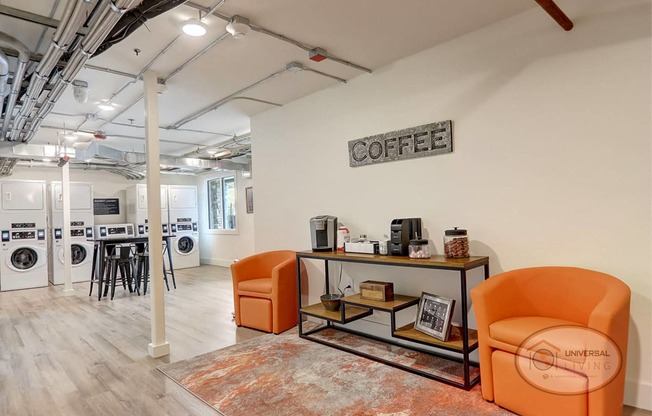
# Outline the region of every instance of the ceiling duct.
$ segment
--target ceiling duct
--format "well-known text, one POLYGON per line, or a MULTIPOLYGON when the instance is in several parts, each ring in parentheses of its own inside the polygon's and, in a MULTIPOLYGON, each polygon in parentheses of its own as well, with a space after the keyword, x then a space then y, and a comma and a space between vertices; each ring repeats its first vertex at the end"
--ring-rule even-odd
MULTIPOLYGON (((0 135, 0 140, 5 140, 5 135, 8 130, 9 122, 12 117, 13 110, 20 91, 21 82, 24 76, 27 64, 29 62, 30 52, 28 48, 24 44, 13 37, 0 31, 0 46, 7 47, 16 50, 18 53, 18 62, 15 73, 14 72, 13 82, 10 93, 9 93, 0 135)), ((4 98, 3 91, 0 91, 0 99, 4 104, 4 98)), ((0 115, 1 117, 3 105, 0 104, 0 115)))
POLYGON ((29 84, 27 91, 27 97, 14 121, 11 131, 10 141, 18 141, 29 142, 67 87, 104 40, 114 26, 125 12, 129 9, 140 3, 140 0, 104 0, 97 4, 88 18, 88 12, 89 2, 85 0, 69 0, 59 27, 53 36, 51 43, 29 84), (60 73, 51 74, 61 56, 68 50, 73 51, 67 63, 60 73), (89 31, 81 41, 75 41, 77 28, 89 21, 89 31), (52 87, 43 100, 41 97, 47 82, 52 83, 52 87))
POLYGON ((118 43, 126 38, 137 29, 151 19, 176 7, 186 2, 188 0, 143 0, 141 4, 125 13, 111 31, 104 41, 95 52, 94 56, 101 54, 115 44, 118 43))

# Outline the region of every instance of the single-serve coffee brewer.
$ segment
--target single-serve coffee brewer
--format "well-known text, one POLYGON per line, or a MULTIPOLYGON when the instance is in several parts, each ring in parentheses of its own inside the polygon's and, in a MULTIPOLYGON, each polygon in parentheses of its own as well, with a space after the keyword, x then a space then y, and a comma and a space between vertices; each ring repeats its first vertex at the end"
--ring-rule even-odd
POLYGON ((411 239, 422 238, 422 233, 421 218, 404 218, 402 219, 395 219, 391 221, 390 229, 389 254, 399 256, 407 256, 408 252, 409 242, 411 239))
POLYGON ((319 215, 310 219, 310 224, 312 247, 312 251, 335 251, 337 246, 337 237, 338 221, 337 217, 328 215, 319 215))

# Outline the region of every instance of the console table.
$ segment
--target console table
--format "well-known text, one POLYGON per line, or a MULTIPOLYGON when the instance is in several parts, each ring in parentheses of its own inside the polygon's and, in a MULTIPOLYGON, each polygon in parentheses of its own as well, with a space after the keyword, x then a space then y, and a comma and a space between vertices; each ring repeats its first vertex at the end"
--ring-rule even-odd
POLYGON ((468 327, 467 304, 467 271, 480 267, 484 267, 484 279, 489 278, 489 258, 485 256, 475 256, 459 259, 448 259, 443 256, 434 256, 428 259, 412 259, 406 256, 391 256, 338 252, 322 252, 305 251, 296 253, 299 300, 299 337, 333 347, 458 387, 468 390, 480 381, 479 374, 471 380, 470 365, 478 365, 469 361, 469 354, 478 347, 477 331, 468 327), (414 329, 414 322, 396 329, 396 312, 419 304, 420 297, 395 294, 393 301, 384 302, 362 299, 359 294, 343 297, 340 311, 327 311, 321 303, 302 306, 301 293, 301 259, 315 259, 324 261, 326 293, 330 291, 329 276, 329 261, 382 265, 383 266, 419 268, 456 271, 459 275, 460 291, 460 305, 462 312, 462 325, 458 329, 461 339, 444 342, 414 329), (405 348, 463 363, 463 382, 459 383, 451 379, 420 371, 408 366, 394 362, 312 336, 328 328, 350 333, 405 348), (381 338, 339 326, 373 314, 375 310, 390 313, 391 337, 461 354, 461 360, 451 356, 397 342, 390 339, 381 338), (304 332, 303 316, 319 317, 325 324, 304 332))

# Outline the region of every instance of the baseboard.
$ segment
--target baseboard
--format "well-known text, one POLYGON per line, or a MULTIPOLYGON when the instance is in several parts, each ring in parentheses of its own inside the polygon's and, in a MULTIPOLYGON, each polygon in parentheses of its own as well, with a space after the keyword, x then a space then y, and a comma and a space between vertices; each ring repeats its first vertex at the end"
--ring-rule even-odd
POLYGON ((649 392, 652 391, 652 384, 631 380, 626 380, 625 385, 625 392, 624 403, 627 405, 646 410, 652 410, 652 397, 649 392))
POLYGON ((203 264, 214 265, 224 267, 230 267, 231 264, 234 263, 234 259, 223 259, 205 258, 201 258, 199 263, 203 264))

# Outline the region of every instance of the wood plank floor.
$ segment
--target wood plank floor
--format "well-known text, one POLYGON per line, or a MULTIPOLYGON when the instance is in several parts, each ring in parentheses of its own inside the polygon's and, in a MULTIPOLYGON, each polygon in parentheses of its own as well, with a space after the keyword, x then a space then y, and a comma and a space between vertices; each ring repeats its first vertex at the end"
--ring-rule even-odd
MULTIPOLYGON (((150 340, 150 295, 138 297, 118 288, 114 301, 88 296, 88 283, 74 284, 75 296, 65 297, 60 286, 0 293, 0 415, 12 416, 35 415, 61 416, 90 415, 217 415, 214 410, 171 381, 155 368, 159 365, 188 358, 262 335, 259 331, 236 327, 232 320, 233 303, 231 277, 228 269, 214 265, 177 271, 177 288, 166 293, 166 338, 171 344, 171 355, 156 360, 148 356, 147 347, 150 340)), ((626 408, 625 416, 650 416, 650 412, 626 408)))
POLYGON ((75 296, 65 297, 60 286, 0 293, 0 415, 216 415, 215 411, 171 381, 155 368, 159 365, 188 358, 261 335, 258 331, 236 327, 232 320, 233 302, 230 272, 226 267, 204 266, 176 271, 177 288, 166 293, 166 338, 171 346, 171 355, 158 359, 149 358, 147 347, 150 340, 150 295, 136 296, 119 288, 113 301, 88 296, 88 283, 74 284, 75 296))

